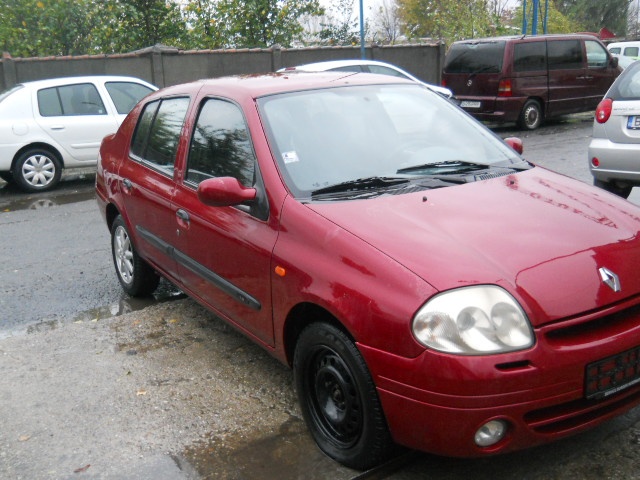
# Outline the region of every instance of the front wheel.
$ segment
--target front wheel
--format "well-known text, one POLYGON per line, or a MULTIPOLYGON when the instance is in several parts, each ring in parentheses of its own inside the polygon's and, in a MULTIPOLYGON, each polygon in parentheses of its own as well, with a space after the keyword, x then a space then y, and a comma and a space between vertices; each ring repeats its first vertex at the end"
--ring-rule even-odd
POLYGON ((314 439, 322 451, 330 457, 348 467, 363 470, 378 465, 393 455, 395 448, 390 435, 375 386, 362 356, 348 336, 336 327, 326 323, 313 323, 303 330, 297 343, 294 356, 294 378, 303 415, 314 439))
POLYGON ((57 185, 60 180, 62 171, 62 166, 58 158, 48 150, 42 149, 31 149, 20 155, 16 161, 13 171, 13 178, 22 189, 29 192, 36 192, 49 190, 57 185))
POLYGON ((624 198, 628 198, 631 193, 633 187, 629 185, 620 185, 614 182, 608 182, 596 179, 594 179, 594 186, 601 188, 609 192, 624 198))
POLYGON ((528 100, 525 104, 520 114, 518 121, 518 126, 522 129, 529 130, 533 130, 537 128, 542 124, 543 118, 543 112, 539 102, 535 100, 528 100))
POLYGON ((140 258, 135 250, 130 236, 125 223, 120 215, 114 221, 111 229, 112 243, 112 254, 115 267, 119 282, 126 293, 134 297, 140 297, 149 295, 155 291, 159 283, 160 278, 156 272, 141 258, 140 258))

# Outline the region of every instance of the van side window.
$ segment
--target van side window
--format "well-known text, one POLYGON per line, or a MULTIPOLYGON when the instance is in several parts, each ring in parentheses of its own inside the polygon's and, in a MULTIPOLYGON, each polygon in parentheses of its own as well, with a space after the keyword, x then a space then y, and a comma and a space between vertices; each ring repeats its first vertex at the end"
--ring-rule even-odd
POLYGON ((537 42, 519 43, 514 45, 514 71, 517 72, 542 71, 546 71, 547 67, 547 59, 546 42, 542 41, 537 42))
POLYGON ((610 53, 615 54, 620 54, 621 50, 621 48, 619 47, 613 47, 609 49, 610 53))
POLYGON ((548 56, 549 70, 578 69, 583 68, 583 59, 582 48, 580 40, 555 40, 553 41, 548 41, 548 56))
POLYGON ((587 58, 587 64, 589 68, 599 68, 606 67, 608 63, 608 56, 605 48, 597 42, 593 41, 585 41, 586 52, 587 58))
POLYGON ((624 51, 624 56, 637 57, 638 57, 639 53, 639 48, 637 47, 626 47, 624 51))

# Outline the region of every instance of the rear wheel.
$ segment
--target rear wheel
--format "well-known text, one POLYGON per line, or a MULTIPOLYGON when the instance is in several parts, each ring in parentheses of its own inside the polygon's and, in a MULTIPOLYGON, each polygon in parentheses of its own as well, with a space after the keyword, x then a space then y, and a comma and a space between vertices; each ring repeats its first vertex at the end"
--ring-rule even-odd
POLYGON ((294 358, 294 376, 299 400, 304 417, 314 439, 324 453, 347 467, 364 470, 381 463, 395 453, 395 447, 391 439, 375 386, 363 358, 354 344, 344 332, 327 323, 313 323, 303 330, 297 343, 294 358))
POLYGON ((118 216, 114 221, 111 231, 112 237, 112 251, 113 259, 118 279, 125 292, 131 296, 136 297, 147 296, 154 292, 158 286, 160 277, 142 258, 140 258, 135 250, 127 228, 121 216, 118 216))
POLYGON ((26 151, 17 158, 13 171, 13 177, 17 184, 24 190, 31 192, 45 191, 50 189, 57 185, 61 177, 62 166, 56 155, 45 149, 32 149, 26 151))
POLYGON ((621 185, 615 182, 608 182, 596 179, 594 179, 594 185, 607 191, 614 194, 624 198, 628 198, 631 193, 633 187, 625 184, 621 185))
POLYGON ((528 130, 533 130, 539 127, 543 120, 543 112, 540 103, 535 100, 528 100, 525 104, 520 114, 518 121, 518 126, 523 129, 528 130))

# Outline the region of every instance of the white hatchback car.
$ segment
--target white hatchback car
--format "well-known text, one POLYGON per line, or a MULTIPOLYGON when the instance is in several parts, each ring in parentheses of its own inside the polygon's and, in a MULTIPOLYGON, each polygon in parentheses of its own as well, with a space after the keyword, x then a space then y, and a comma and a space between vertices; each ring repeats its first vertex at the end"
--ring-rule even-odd
POLYGON ((423 82, 409 73, 394 65, 380 61, 356 59, 328 61, 307 64, 293 67, 281 68, 278 72, 302 71, 307 72, 334 71, 369 73, 381 74, 408 79, 421 84, 433 91, 449 99, 453 97, 452 91, 444 87, 439 86, 423 82))
POLYGON ((52 79, 21 83, 0 94, 0 177, 8 182, 14 182, 25 191, 47 191, 59 182, 62 169, 96 165, 100 143, 105 136, 115 132, 130 110, 146 95, 158 88, 138 78, 121 76, 85 76, 52 79))

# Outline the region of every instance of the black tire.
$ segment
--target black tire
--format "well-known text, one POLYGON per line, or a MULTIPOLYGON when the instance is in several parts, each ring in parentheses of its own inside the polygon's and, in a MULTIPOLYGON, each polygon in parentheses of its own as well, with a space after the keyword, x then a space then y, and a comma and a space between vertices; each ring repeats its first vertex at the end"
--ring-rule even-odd
POLYGON ((136 252, 125 223, 120 215, 114 221, 111 230, 111 239, 112 253, 114 264, 119 281, 124 291, 129 295, 133 297, 141 297, 150 295, 155 291, 159 283, 160 277, 136 252))
POLYGON ((629 185, 620 185, 614 182, 607 182, 596 179, 594 179, 594 186, 601 188, 609 192, 624 198, 628 198, 631 193, 633 186, 629 185))
POLYGON ((6 182, 10 184, 16 183, 14 181, 13 175, 8 171, 0 171, 0 178, 6 182))
POLYGON ((518 120, 518 127, 525 130, 535 130, 542 124, 544 117, 541 105, 537 100, 528 100, 523 107, 518 120))
POLYGON ((361 355, 354 344, 345 333, 333 326, 325 323, 313 323, 303 330, 296 345, 293 365, 296 388, 304 418, 315 441, 323 452, 345 466, 360 470, 364 470, 380 464, 396 453, 396 448, 391 438, 373 380, 361 355))
POLYGON ((60 160, 51 152, 45 149, 32 149, 24 152, 17 159, 12 171, 14 179, 21 189, 30 192, 37 192, 50 190, 58 184, 60 180, 62 171, 62 166, 60 160))

